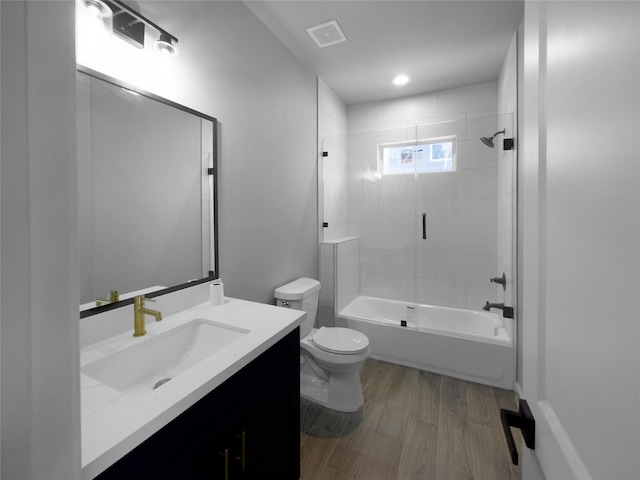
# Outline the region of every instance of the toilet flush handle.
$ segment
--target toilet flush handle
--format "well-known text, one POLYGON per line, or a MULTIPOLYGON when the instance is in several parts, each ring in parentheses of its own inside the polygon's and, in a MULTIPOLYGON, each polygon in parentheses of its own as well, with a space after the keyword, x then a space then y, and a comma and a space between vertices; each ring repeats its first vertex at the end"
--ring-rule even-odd
POLYGON ((290 303, 287 301, 282 301, 281 304, 282 307, 288 307, 288 308, 290 307, 290 303))

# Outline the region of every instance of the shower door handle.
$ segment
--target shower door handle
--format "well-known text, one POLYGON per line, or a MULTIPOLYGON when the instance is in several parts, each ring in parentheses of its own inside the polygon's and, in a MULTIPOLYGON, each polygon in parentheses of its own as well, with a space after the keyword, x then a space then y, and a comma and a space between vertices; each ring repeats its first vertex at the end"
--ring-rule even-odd
POLYGON ((422 213, 422 238, 424 239, 428 238, 426 236, 426 213, 422 213))

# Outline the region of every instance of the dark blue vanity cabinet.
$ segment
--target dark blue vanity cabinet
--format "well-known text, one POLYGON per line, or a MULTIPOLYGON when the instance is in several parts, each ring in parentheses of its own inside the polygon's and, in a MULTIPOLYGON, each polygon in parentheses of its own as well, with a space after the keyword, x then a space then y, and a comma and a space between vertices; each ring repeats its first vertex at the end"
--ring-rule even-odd
POLYGON ((300 479, 299 332, 297 328, 284 338, 120 460, 96 478, 100 480, 115 479, 152 479, 156 480, 197 479, 300 479))

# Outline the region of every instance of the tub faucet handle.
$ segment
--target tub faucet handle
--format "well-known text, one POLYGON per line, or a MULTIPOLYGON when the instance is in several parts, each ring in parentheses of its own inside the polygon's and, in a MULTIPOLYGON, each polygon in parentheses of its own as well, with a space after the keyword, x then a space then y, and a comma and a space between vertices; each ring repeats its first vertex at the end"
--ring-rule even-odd
POLYGON ((490 282, 493 283, 501 284, 503 286, 503 290, 506 290, 506 276, 504 272, 503 275, 500 277, 496 277, 490 278, 490 282))

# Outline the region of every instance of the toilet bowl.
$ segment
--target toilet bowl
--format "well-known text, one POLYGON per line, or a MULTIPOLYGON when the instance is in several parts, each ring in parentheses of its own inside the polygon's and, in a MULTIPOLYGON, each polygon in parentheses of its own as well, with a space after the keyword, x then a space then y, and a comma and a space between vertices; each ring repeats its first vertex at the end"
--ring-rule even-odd
POLYGON ((317 280, 302 278, 276 289, 275 294, 278 306, 293 308, 306 311, 307 317, 300 327, 300 366, 301 396, 312 402, 343 412, 354 412, 360 409, 364 403, 360 378, 360 371, 370 353, 369 341, 365 334, 352 329, 337 327, 329 327, 313 328, 316 316, 320 285, 317 280))
POLYGON ((364 403, 360 379, 360 371, 369 355, 370 351, 368 338, 363 334, 354 330, 345 328, 331 328, 323 327, 319 329, 314 329, 301 340, 301 396, 333 409, 340 411, 350 412, 358 410, 364 403), (354 344, 348 347, 347 342, 354 344), (333 334, 337 334, 335 339, 333 334))

